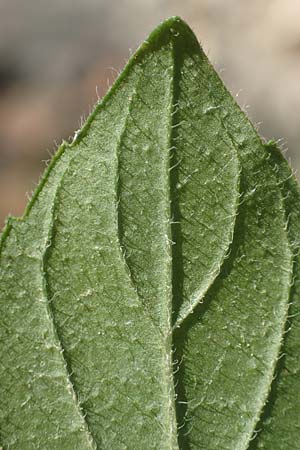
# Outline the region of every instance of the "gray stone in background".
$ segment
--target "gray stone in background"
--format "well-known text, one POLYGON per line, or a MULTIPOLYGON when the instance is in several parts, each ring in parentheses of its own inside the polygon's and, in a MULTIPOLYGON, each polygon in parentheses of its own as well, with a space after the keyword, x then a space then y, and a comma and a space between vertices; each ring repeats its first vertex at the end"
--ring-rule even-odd
POLYGON ((27 201, 24 192, 32 190, 43 167, 41 160, 49 158, 47 148, 52 152, 55 146, 53 140, 59 142, 74 132, 79 126, 81 113, 87 115, 96 98, 96 85, 100 96, 107 90, 107 78, 112 82, 116 75, 112 67, 118 70, 123 67, 130 54, 158 22, 171 15, 180 15, 191 25, 209 56, 233 94, 239 93, 237 100, 242 106, 249 105, 248 113, 255 123, 262 122, 259 127, 261 134, 268 138, 282 138, 288 147, 294 168, 300 168, 299 134, 300 98, 299 80, 300 64, 300 3, 296 0, 179 0, 125 0, 121 1, 81 0, 0 0, 0 224, 8 213, 20 215, 27 201))

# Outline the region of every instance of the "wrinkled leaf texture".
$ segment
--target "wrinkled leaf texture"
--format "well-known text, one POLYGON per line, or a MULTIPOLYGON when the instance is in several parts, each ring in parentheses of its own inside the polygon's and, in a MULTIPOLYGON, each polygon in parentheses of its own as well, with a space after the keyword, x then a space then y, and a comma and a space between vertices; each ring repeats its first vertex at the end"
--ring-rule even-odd
POLYGON ((298 187, 287 164, 273 143, 264 144, 223 85, 188 26, 177 17, 167 20, 154 31, 135 54, 106 96, 97 106, 72 143, 63 143, 50 164, 22 219, 10 218, 2 235, 1 248, 0 320, 1 364, 0 442, 5 450, 72 450, 76 449, 185 450, 300 449, 299 276, 300 205, 298 187))

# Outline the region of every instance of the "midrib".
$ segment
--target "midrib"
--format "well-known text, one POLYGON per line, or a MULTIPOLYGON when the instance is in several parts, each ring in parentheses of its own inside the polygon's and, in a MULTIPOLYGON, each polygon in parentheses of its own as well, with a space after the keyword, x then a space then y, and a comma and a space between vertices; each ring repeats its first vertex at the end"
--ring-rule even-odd
POLYGON ((166 391, 166 396, 168 400, 169 433, 170 437, 170 450, 179 450, 179 446, 177 434, 176 405, 175 401, 176 396, 174 382, 173 352, 172 348, 173 344, 172 322, 173 304, 173 284, 174 270, 172 245, 176 245, 173 241, 172 218, 173 214, 172 181, 171 175, 173 159, 170 154, 171 151, 175 151, 174 140, 174 127, 176 120, 176 114, 174 114, 177 102, 175 85, 177 68, 176 63, 175 43, 171 39, 172 65, 172 75, 170 84, 168 112, 169 112, 167 131, 168 135, 167 140, 167 151, 164 152, 165 158, 165 184, 166 214, 169 220, 165 221, 166 225, 166 234, 168 238, 168 260, 169 264, 168 271, 169 280, 168 285, 169 286, 168 299, 166 303, 165 320, 167 331, 165 338, 165 366, 163 363, 164 373, 164 379, 166 391))

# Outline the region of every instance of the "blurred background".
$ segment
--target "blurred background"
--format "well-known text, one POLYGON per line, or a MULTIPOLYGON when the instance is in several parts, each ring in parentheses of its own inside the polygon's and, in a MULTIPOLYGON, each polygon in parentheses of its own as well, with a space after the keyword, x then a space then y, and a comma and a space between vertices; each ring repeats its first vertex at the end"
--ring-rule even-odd
POLYGON ((48 159, 62 139, 68 139, 80 126, 82 121, 89 113, 98 96, 103 96, 131 54, 152 29, 163 19, 172 15, 181 15, 194 30, 206 52, 232 93, 256 125, 265 138, 281 139, 282 145, 295 170, 300 169, 300 25, 300 0, 174 0, 8 0, 0 0, 0 229, 7 214, 21 215, 29 195, 35 187, 48 159))

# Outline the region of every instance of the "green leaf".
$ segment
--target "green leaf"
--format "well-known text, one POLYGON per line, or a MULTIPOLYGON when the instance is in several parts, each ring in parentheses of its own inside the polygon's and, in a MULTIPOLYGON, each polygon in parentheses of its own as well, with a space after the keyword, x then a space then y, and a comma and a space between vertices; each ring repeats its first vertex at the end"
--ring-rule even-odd
POLYGON ((270 154, 270 160, 282 191, 286 212, 288 236, 294 256, 293 279, 290 295, 290 305, 289 316, 286 326, 286 337, 283 344, 280 358, 277 363, 276 376, 273 383, 271 393, 259 426, 261 431, 251 446, 251 450, 266 449, 278 450, 285 449, 300 449, 299 430, 300 395, 299 397, 300 385, 299 345, 300 339, 300 305, 299 301, 300 293, 300 193, 298 184, 280 151, 272 141, 266 147, 270 154))
MULTIPOLYGON (((280 182, 286 178, 275 169, 269 146, 263 144, 218 77, 188 26, 178 18, 170 18, 157 28, 134 55, 114 85, 71 144, 64 143, 49 166, 22 219, 9 219, 1 240, 0 305, 1 379, 0 441, 5 449, 85 450, 89 449, 236 450, 248 448, 269 393, 285 330, 290 299, 295 257, 300 234, 298 212, 293 215, 293 225, 287 227, 287 218, 293 205, 299 209, 299 197, 292 196, 296 186, 280 182)), ((294 414, 300 410, 292 392, 288 401, 294 414)), ((290 431, 297 434, 297 423, 293 422, 290 431)))

